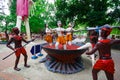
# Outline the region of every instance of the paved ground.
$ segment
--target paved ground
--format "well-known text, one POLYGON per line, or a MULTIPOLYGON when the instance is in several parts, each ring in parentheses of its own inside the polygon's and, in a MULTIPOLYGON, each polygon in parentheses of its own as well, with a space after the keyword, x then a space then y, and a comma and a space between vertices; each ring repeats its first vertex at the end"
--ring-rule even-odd
MULTIPOLYGON (((24 77, 19 75, 20 74, 15 75, 17 74, 11 73, 13 74, 4 72, 3 71, 11 67, 13 68, 15 60, 15 55, 14 54, 10 56, 4 60, 2 60, 2 59, 13 52, 13 51, 8 48, 7 48, 5 44, 0 44, 0 80, 24 80, 24 77)), ((28 56, 28 60, 31 59, 31 55, 32 56, 30 52, 30 50, 32 46, 32 45, 36 44, 40 44, 39 43, 38 41, 35 41, 35 43, 31 43, 26 46, 26 48, 29 58, 28 56)), ((20 59, 19 66, 23 61, 24 60, 22 54, 20 59)), ((24 42, 23 45, 25 44, 24 42)))
MULTIPOLYGON (((23 67, 23 57, 21 56, 20 62, 19 66, 20 66, 22 70, 18 72, 13 70, 14 63, 15 59, 15 56, 13 55, 8 58, 4 60, 1 60, 3 58, 7 55, 11 53, 12 51, 5 46, 5 44, 0 44, 0 76, 0 80, 92 80, 91 72, 92 68, 91 60, 85 55, 82 55, 83 61, 84 61, 85 69, 80 72, 73 74, 64 74, 54 73, 47 70, 43 63, 39 63, 39 60, 45 56, 47 54, 43 51, 41 52, 45 55, 42 57, 37 58, 39 59, 33 60, 31 59, 31 55, 30 50, 32 45, 41 43, 42 42, 36 42, 33 44, 33 43, 29 45, 26 46, 26 47, 28 54, 29 58, 28 63, 31 64, 31 68, 27 69, 23 67)), ((115 80, 120 80, 120 61, 119 63, 120 55, 120 50, 112 50, 112 56, 115 63, 115 70, 116 68, 115 75, 115 80)), ((99 76, 99 80, 106 80, 106 79, 105 75, 103 71, 102 71, 98 74, 99 76)))

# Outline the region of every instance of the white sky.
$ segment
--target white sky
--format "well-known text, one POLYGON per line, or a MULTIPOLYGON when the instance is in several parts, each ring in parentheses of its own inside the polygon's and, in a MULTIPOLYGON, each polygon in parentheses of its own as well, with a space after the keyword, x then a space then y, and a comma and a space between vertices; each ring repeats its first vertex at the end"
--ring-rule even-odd
POLYGON ((4 5, 4 11, 6 15, 9 15, 10 13, 8 9, 9 9, 7 4, 8 2, 8 0, 2 0, 2 5, 4 5), (4 1, 6 2, 3 2, 4 1))
POLYGON ((54 3, 54 0, 47 0, 49 1, 47 2, 54 3))

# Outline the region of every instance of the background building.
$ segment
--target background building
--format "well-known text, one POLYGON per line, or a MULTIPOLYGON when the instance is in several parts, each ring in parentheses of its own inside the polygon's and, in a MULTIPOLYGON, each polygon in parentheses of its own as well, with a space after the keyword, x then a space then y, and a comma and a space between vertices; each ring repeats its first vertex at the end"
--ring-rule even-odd
POLYGON ((10 14, 9 9, 10 4, 11 0, 0 0, 0 14, 7 15, 9 15, 10 14))

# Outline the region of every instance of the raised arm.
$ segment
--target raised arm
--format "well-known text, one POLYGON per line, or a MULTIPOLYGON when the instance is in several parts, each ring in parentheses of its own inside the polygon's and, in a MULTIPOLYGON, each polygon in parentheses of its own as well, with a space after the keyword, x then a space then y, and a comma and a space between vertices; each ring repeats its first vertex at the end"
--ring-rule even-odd
POLYGON ((92 46, 91 43, 86 43, 85 45, 81 46, 78 48, 76 49, 84 49, 88 48, 90 52, 92 50, 92 46))
POLYGON ((116 44, 120 44, 120 39, 116 40, 112 40, 111 43, 112 45, 116 44))
POLYGON ((98 44, 96 44, 94 48, 90 51, 86 52, 87 55, 90 55, 95 53, 98 49, 98 44))
POLYGON ((29 43, 35 40, 37 38, 32 39, 28 41, 26 41, 23 37, 22 40, 23 41, 26 43, 29 43))

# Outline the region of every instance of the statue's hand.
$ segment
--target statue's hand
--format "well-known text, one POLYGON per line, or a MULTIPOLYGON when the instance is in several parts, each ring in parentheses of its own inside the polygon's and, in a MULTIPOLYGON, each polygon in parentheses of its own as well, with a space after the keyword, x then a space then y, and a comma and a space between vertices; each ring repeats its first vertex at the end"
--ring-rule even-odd
POLYGON ((35 3, 31 0, 29 0, 29 5, 33 5, 35 3))

